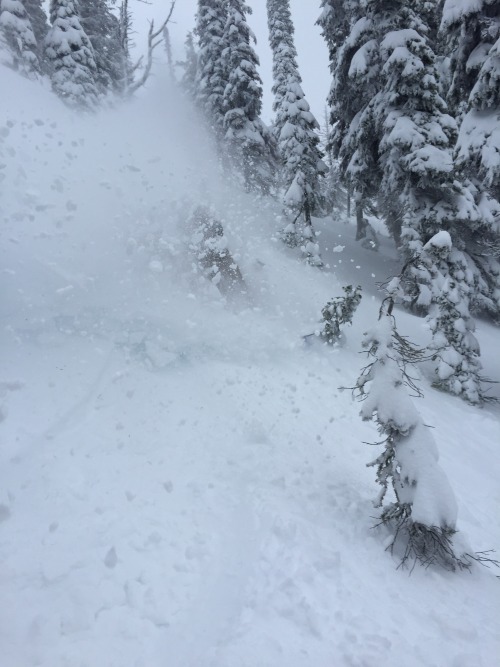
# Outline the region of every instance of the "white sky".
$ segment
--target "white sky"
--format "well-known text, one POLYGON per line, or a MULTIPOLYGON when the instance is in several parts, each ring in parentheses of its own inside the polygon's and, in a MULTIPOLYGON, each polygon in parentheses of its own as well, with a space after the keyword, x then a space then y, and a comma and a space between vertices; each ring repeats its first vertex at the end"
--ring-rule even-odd
MULTIPOLYGON (((320 0, 291 0, 291 7, 296 30, 295 39, 305 94, 319 122, 323 123, 324 109, 330 84, 327 47, 315 23, 320 13, 320 0)), ((264 120, 270 121, 272 100, 270 89, 272 84, 271 70, 272 64, 267 32, 266 0, 246 0, 253 10, 253 14, 249 18, 249 22, 257 38, 256 50, 261 61, 260 74, 264 83, 264 120)), ((193 0, 177 0, 170 31, 175 60, 184 59, 184 41, 187 32, 193 29, 197 2, 193 0)), ((170 0, 150 0, 150 4, 146 5, 138 0, 130 0, 130 8, 134 15, 137 32, 141 33, 147 29, 147 18, 154 18, 156 22, 164 19, 170 6, 170 0)), ((157 65, 164 61, 163 49, 158 47, 157 65)), ((136 34, 137 47, 141 48, 141 34, 136 34)))

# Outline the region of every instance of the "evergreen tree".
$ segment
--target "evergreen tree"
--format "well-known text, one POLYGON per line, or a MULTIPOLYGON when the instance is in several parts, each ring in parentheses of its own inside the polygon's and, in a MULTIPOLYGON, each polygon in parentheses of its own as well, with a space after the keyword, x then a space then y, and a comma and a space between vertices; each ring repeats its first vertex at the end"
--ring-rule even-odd
MULTIPOLYGON (((339 155, 344 176, 353 183, 359 223, 370 198, 377 196, 378 206, 406 261, 421 254, 425 243, 443 228, 451 233, 454 248, 462 252, 473 277, 469 282, 477 286, 481 283, 480 269, 474 259, 473 239, 483 228, 480 212, 469 189, 457 177, 452 154, 457 135, 456 122, 447 112, 446 103, 440 96, 436 58, 432 48, 432 35, 435 30, 435 11, 423 0, 402 0, 396 4, 373 0, 363 8, 348 2, 344 4, 349 18, 350 33, 336 53, 337 70, 331 93, 334 150, 339 155)), ((431 290, 424 274, 410 268, 411 279, 405 284, 414 306, 429 309, 431 290)))
POLYGON ((46 55, 51 67, 51 77, 53 90, 70 106, 87 110, 95 107, 98 102, 98 91, 95 81, 96 67, 93 49, 89 39, 81 25, 79 17, 79 6, 77 0, 51 0, 50 9, 51 28, 46 39, 46 55))
POLYGON ((319 21, 330 52, 330 63, 333 79, 329 97, 331 134, 330 143, 333 157, 338 160, 341 178, 352 195, 355 202, 358 240, 366 236, 365 210, 371 206, 371 202, 378 192, 381 178, 381 172, 378 162, 377 140, 372 109, 370 103, 377 92, 380 81, 380 70, 378 60, 378 37, 374 23, 366 15, 369 8, 354 0, 323 0, 324 9, 319 21))
POLYGON ((223 97, 226 84, 226 75, 222 62, 223 38, 227 15, 227 9, 225 0, 198 0, 198 5, 196 31, 199 46, 196 81, 196 102, 204 114, 207 121, 217 139, 221 140, 224 134, 224 120, 223 97))
MULTIPOLYGON (((460 295, 462 311, 469 313, 472 300, 481 287, 481 272, 474 258, 474 239, 482 236, 484 227, 481 213, 467 184, 457 178, 452 152, 457 135, 456 122, 447 112, 446 103, 440 96, 435 54, 431 47, 432 26, 425 22, 430 16, 435 26, 435 15, 424 0, 402 0, 395 4, 374 0, 367 3, 362 16, 352 15, 350 34, 337 52, 339 67, 332 91, 332 112, 340 117, 334 131, 338 153, 343 161, 345 173, 354 183, 358 209, 361 201, 365 207, 368 195, 377 195, 378 207, 400 247, 406 265, 404 285, 406 296, 413 307, 440 313, 434 320, 438 326, 448 320, 454 310, 456 297, 460 295), (429 241, 443 230, 450 234, 453 251, 437 258, 429 241), (342 107, 357 110, 357 115, 341 119, 342 107), (444 291, 440 288, 449 279, 457 289, 444 291), (362 89, 356 100, 353 81, 362 89)), ((460 341, 449 343, 460 347, 455 351, 465 358, 468 354, 460 341)), ((473 326, 472 320, 468 319, 469 332, 473 326)), ((455 378, 460 375, 456 366, 455 378)))
POLYGON ((337 51, 343 44, 349 32, 350 23, 353 15, 353 3, 356 0, 321 0, 322 11, 317 23, 320 27, 328 48, 331 69, 333 74, 333 68, 337 58, 337 51))
POLYGON ((382 509, 380 518, 394 533, 390 551, 399 553, 403 565, 411 561, 418 561, 427 566, 433 563, 452 570, 467 568, 471 564, 466 555, 457 555, 454 550, 452 539, 455 532, 457 508, 455 499, 446 476, 438 462, 438 451, 430 430, 424 423, 406 389, 420 393, 408 373, 408 365, 420 359, 421 352, 398 333, 392 313, 392 299, 387 299, 382 306, 377 326, 365 334, 363 345, 371 359, 356 382, 355 391, 363 401, 361 413, 363 420, 375 420, 383 438, 384 450, 370 465, 377 468, 377 482, 382 487, 374 506, 382 509), (390 485, 394 494, 394 501, 383 505, 390 485))
POLYGON ((428 291, 426 298, 429 304, 428 324, 432 334, 432 340, 429 346, 432 358, 436 362, 434 386, 458 396, 472 403, 477 403, 488 400, 482 384, 487 381, 481 375, 480 350, 478 342, 474 335, 475 324, 471 314, 471 304, 476 288, 474 281, 474 272, 470 266, 470 259, 467 254, 453 246, 450 234, 446 231, 440 231, 424 245, 421 254, 408 261, 403 268, 400 276, 391 280, 388 291, 393 298, 398 297, 405 300, 405 282, 409 272, 412 280, 418 273, 421 291, 428 291))
POLYGON ((262 83, 257 71, 258 58, 250 43, 255 38, 245 18, 251 11, 243 0, 227 0, 228 13, 223 36, 222 66, 227 82, 223 93, 224 127, 225 131, 224 143, 230 165, 241 175, 244 185, 247 189, 268 193, 272 189, 277 156, 274 141, 269 131, 260 118, 262 94, 262 83))
POLYGON ((469 274, 465 254, 453 248, 450 233, 443 231, 433 237, 424 247, 423 262, 432 274, 433 293, 428 321, 433 336, 430 348, 437 363, 434 382, 434 386, 461 397, 472 403, 479 403, 486 399, 482 385, 479 343, 474 335, 475 324, 470 312, 470 302, 474 286, 467 283, 463 276, 469 274))
POLYGON ((342 287, 345 296, 341 297, 336 297, 329 301, 322 311, 324 323, 324 327, 320 335, 327 343, 331 345, 339 341, 342 336, 342 328, 352 324, 352 319, 362 297, 361 292, 361 285, 354 288, 350 285, 342 287))
MULTIPOLYGON (((170 33, 168 26, 169 25, 165 25, 163 32, 163 40, 166 54, 167 58, 167 64, 170 76, 172 81, 175 81, 175 77, 171 44, 170 33)), ((193 49, 193 55, 194 53, 194 45, 191 32, 190 34, 191 36, 191 42, 193 49)), ((196 72, 196 61, 195 64, 195 70, 194 77, 196 72)))
POLYGON ((270 44, 273 52, 273 86, 274 100, 273 109, 276 113, 273 129, 282 165, 280 183, 284 190, 284 202, 294 217, 303 212, 305 222, 304 239, 304 248, 310 262, 317 264, 321 262, 314 239, 311 216, 322 212, 322 196, 319 180, 327 171, 319 145, 319 124, 311 112, 302 89, 293 37, 294 29, 288 0, 267 0, 268 23, 270 44))
POLYGON ((49 26, 47 20, 47 16, 42 6, 42 0, 22 0, 31 23, 37 46, 36 51, 41 68, 44 73, 47 69, 45 61, 44 47, 45 39, 49 30, 49 26))
POLYGON ((195 49, 193 33, 189 32, 187 35, 185 42, 185 61, 178 63, 183 68, 183 74, 181 80, 181 85, 184 90, 191 99, 194 100, 196 96, 196 81, 198 61, 197 53, 195 49))
POLYGON ((204 206, 198 206, 193 213, 188 222, 191 233, 189 241, 189 248, 194 257, 197 268, 201 270, 206 278, 225 296, 240 294, 245 290, 244 280, 238 265, 229 251, 227 242, 222 225, 211 210, 204 206))
POLYGON ((23 3, 21 0, 0 0, 0 29, 3 33, 4 41, 10 53, 10 63, 13 68, 26 76, 31 77, 35 76, 40 70, 40 66, 37 53, 37 44, 29 16, 23 3))
POLYGON ((460 221, 464 227, 476 221, 477 214, 468 194, 456 181, 451 153, 456 137, 456 125, 439 93, 438 77, 435 55, 427 38, 429 28, 418 11, 419 3, 406 1, 395 11, 382 10, 372 18, 381 30, 378 53, 380 60, 380 88, 371 105, 379 142, 379 162, 383 173, 380 183, 379 204, 391 230, 397 239, 402 231, 402 249, 406 259, 420 253, 423 245, 446 224, 457 226, 460 221))
POLYGON ((96 67, 95 76, 95 81, 101 94, 111 91, 117 93, 123 92, 123 80, 121 68, 122 57, 120 39, 119 20, 110 9, 106 0, 86 0, 80 4, 80 17, 82 28, 90 40, 94 53, 96 67))
POLYGON ((478 309, 489 311, 496 319, 500 319, 500 84, 500 2, 496 0, 482 0, 475 2, 452 3, 448 0, 444 6, 441 30, 451 56, 452 84, 450 88, 448 98, 461 123, 455 154, 457 167, 473 196, 480 214, 480 220, 469 239, 467 246, 480 272, 477 282, 478 287, 472 303, 478 309))
POLYGON ((0 65, 4 65, 8 67, 12 65, 12 59, 4 31, 0 27, 0 65))
POLYGON ((461 119, 468 109, 470 95, 478 79, 480 71, 488 58, 488 54, 499 37, 500 25, 499 21, 500 7, 498 0, 445 0, 442 13, 441 36, 445 51, 450 58, 451 80, 447 97, 448 102, 455 115, 461 119))

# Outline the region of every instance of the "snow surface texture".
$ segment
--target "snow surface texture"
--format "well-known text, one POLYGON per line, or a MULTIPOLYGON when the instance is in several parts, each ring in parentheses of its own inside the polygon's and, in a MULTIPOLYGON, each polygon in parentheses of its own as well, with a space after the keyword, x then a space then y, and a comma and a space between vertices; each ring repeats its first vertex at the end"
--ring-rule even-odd
MULTIPOLYGON (((491 667, 498 660, 498 582, 493 572, 479 568, 463 575, 417 568, 410 578, 384 550, 387 534, 373 529, 374 470, 366 468, 375 450, 362 443, 377 441, 376 428, 359 418, 360 405, 336 387, 353 384, 364 359, 359 354, 363 334, 376 320, 380 300, 374 283, 395 272, 395 253, 385 237, 377 254, 354 244, 354 226, 317 220, 322 255, 328 265, 323 272, 298 263, 297 255, 274 239, 282 225, 271 205, 255 203, 218 181, 212 155, 194 117, 159 74, 142 98, 123 108, 83 118, 75 117, 46 89, 0 67, 0 89, 9 91, 0 109, 1 318, 0 437, 0 667, 464 667, 491 667), (224 298, 193 261, 183 223, 200 201, 219 214, 227 244, 244 277, 244 292, 224 298), (303 344, 301 336, 317 329, 322 307, 347 284, 361 284, 365 294, 342 349, 303 344)), ((499 415, 496 407, 479 410, 428 387, 433 370, 424 368, 425 399, 416 403, 425 423, 433 426, 441 461, 458 499, 458 528, 474 549, 499 548, 499 415)), ((480 323, 478 334, 488 375, 499 378, 498 330, 480 323)), ((420 344, 430 339, 423 321, 398 311, 398 326, 420 344)))

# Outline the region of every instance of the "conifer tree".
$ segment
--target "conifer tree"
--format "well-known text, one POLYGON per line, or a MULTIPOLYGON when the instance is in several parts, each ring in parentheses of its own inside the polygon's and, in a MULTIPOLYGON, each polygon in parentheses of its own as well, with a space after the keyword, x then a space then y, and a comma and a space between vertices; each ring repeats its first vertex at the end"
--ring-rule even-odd
POLYGON ((402 250, 406 259, 420 253, 423 245, 445 225, 466 227, 477 221, 477 212, 467 191, 456 181, 452 157, 452 150, 456 137, 456 125, 439 93, 438 77, 435 55, 427 38, 429 28, 410 0, 402 3, 398 10, 389 12, 383 9, 371 19, 380 27, 378 55, 380 59, 380 89, 371 104, 379 143, 379 163, 383 173, 380 183, 379 204, 391 230, 397 239, 401 233, 402 250))
POLYGON ((447 95, 447 101, 455 115, 460 121, 468 109, 470 95, 478 79, 480 71, 488 58, 488 54, 499 37, 499 20, 500 8, 498 0, 464 0, 460 2, 453 0, 444 0, 440 32, 444 50, 450 59, 451 80, 447 95))
POLYGON ((196 264, 196 268, 201 270, 207 279, 225 296, 233 295, 244 290, 244 280, 238 265, 229 251, 223 227, 212 211, 207 206, 198 206, 193 213, 188 221, 188 228, 191 232, 189 243, 189 248, 194 257, 196 264))
MULTIPOLYGON (((173 60, 172 48, 169 28, 166 24, 163 30, 163 39, 167 61, 168 70, 172 81, 175 81, 174 65, 173 60)), ((193 45, 193 53, 194 51, 194 43, 193 45)), ((191 42, 192 40, 192 36, 191 34, 191 42)))
POLYGON ((224 29, 227 18, 227 8, 224 0, 198 0, 197 22, 195 31, 198 38, 198 58, 196 80, 196 100, 216 138, 221 141, 224 134, 224 123, 223 94, 227 82, 222 60, 223 41, 224 29))
POLYGON ((343 287, 344 297, 335 297, 325 305, 322 311, 324 326, 319 335, 329 344, 332 345, 339 341, 343 336, 342 329, 347 325, 351 325, 354 314, 362 298, 361 291, 361 285, 354 288, 350 285, 343 287))
POLYGON ((86 0, 80 3, 80 18, 82 27, 90 40, 94 53, 96 66, 95 81, 101 93, 112 92, 118 93, 123 92, 123 83, 121 69, 121 58, 122 58, 120 41, 119 20, 113 13, 105 0, 86 0))
POLYGON ((321 0, 322 11, 317 21, 317 25, 321 28, 322 35, 326 42, 329 51, 330 69, 334 75, 333 67, 337 60, 337 51, 343 44, 349 33, 350 25, 354 15, 353 13, 355 8, 352 3, 357 0, 321 0))
POLYGON ((181 86, 189 97, 194 101, 196 94, 196 81, 198 61, 197 53, 195 49, 193 33, 189 32, 186 37, 185 44, 185 61, 178 63, 183 70, 181 81, 181 86))
POLYGON ((466 256, 452 246, 451 236, 447 231, 441 231, 428 241, 423 250, 421 269, 427 270, 432 273, 432 288, 433 292, 430 311, 427 319, 433 336, 430 346, 436 365, 434 386, 465 399, 471 403, 483 402, 486 398, 483 388, 484 380, 481 375, 480 350, 479 344, 474 335, 475 324, 470 312, 470 303, 474 288, 464 277, 469 273, 466 256))
POLYGON ((224 144, 230 165, 241 175, 242 181, 246 189, 266 193, 272 189, 276 164, 276 151, 274 141, 269 131, 260 118, 262 102, 262 84, 257 68, 259 61, 251 43, 255 38, 245 18, 251 11, 243 0, 227 0, 228 13, 223 36, 222 66, 227 82, 223 93, 224 127, 224 144))
MULTIPOLYGON (((289 0, 267 0, 267 7, 270 45, 273 53, 273 84, 275 120, 272 129, 277 142, 281 165, 280 184, 284 191, 284 202, 294 218, 303 213, 305 224, 302 241, 306 255, 311 263, 321 263, 314 237, 311 216, 322 212, 322 197, 320 179, 327 171, 319 145, 319 124, 311 112, 301 86, 301 78, 298 70, 297 55, 293 39, 294 27, 290 11, 289 0)), ((293 229, 288 231, 288 235, 295 233, 293 229)))
MULTIPOLYGON (((370 197, 377 197, 378 208, 398 244, 405 261, 421 254, 425 243, 443 228, 451 233, 454 248, 463 252, 472 277, 468 283, 478 285, 481 274, 473 258, 471 240, 482 227, 481 215, 470 191, 457 177, 452 154, 457 134, 456 122, 447 112, 446 103, 440 96, 436 58, 432 48, 432 34, 435 29, 435 10, 423 1, 403 0, 395 4, 374 0, 363 9, 359 3, 344 2, 350 28, 349 34, 336 52, 336 71, 331 95, 334 151, 339 155, 344 176, 353 183, 358 219, 370 197)), ((420 271, 410 269, 411 279, 405 284, 414 306, 429 309, 431 289, 420 271)))
POLYGON ((2 31, 5 43, 10 53, 11 64, 12 68, 31 78, 41 71, 37 53, 37 44, 30 19, 22 0, 0 0, 0 31, 2 31))
POLYGON ((51 67, 51 77, 53 90, 70 106, 82 109, 92 109, 98 104, 98 90, 95 82, 96 66, 93 48, 88 37, 82 28, 79 16, 79 5, 77 0, 51 0, 50 9, 51 28, 46 39, 46 55, 51 67))
POLYGON ((36 51, 42 72, 46 72, 47 70, 45 59, 44 47, 45 39, 49 31, 49 27, 46 14, 42 6, 42 0, 22 0, 31 23, 37 46, 36 51))
POLYGON ((500 104, 500 3, 496 0, 457 3, 447 0, 444 5, 441 31, 451 57, 452 82, 448 95, 449 102, 461 122, 455 153, 456 165, 474 198, 481 218, 467 241, 467 247, 480 274, 477 278, 477 288, 473 298, 474 308, 489 312, 495 319, 500 320, 500 104))
POLYGON ((12 63, 12 59, 4 31, 0 27, 0 64, 9 67, 12 63))
POLYGON ((380 74, 377 58, 378 45, 376 27, 366 16, 367 10, 354 0, 322 0, 323 11, 318 21, 330 51, 330 66, 333 78, 329 99, 331 132, 329 145, 334 158, 338 160, 341 179, 351 193, 355 203, 358 241, 365 237, 367 224, 364 215, 378 192, 381 179, 373 114, 370 104, 378 89, 380 74))
POLYGON ((390 547, 392 552, 400 556, 403 565, 416 560, 425 565, 435 564, 451 570, 468 568, 471 562, 467 555, 456 554, 452 539, 456 529, 457 508, 455 498, 445 474, 438 462, 438 451, 430 430, 424 423, 408 393, 408 389, 414 393, 421 394, 408 373, 408 365, 420 359, 421 352, 398 333, 392 313, 392 298, 384 300, 376 327, 366 333, 363 344, 369 356, 369 362, 358 379, 354 390, 363 401, 361 412, 362 420, 375 420, 383 438, 384 450, 370 465, 377 468, 377 481, 381 489, 374 506, 381 509, 380 521, 392 530, 393 538, 390 547), (383 504, 390 486, 394 495, 394 501, 383 504))

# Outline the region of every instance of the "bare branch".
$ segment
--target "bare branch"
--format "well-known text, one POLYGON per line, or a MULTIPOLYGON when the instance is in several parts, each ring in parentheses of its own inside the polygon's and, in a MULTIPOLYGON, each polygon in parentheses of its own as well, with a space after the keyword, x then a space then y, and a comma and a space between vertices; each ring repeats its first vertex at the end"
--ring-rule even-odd
MULTIPOLYGON (((147 62, 141 77, 129 87, 128 93, 131 95, 144 85, 149 77, 153 62, 153 53, 156 48, 163 40, 163 38, 157 39, 163 32, 171 18, 176 4, 176 0, 172 0, 168 16, 156 31, 154 27, 154 20, 151 21, 148 33, 148 38, 147 42, 148 46, 147 62)), ((138 67, 137 63, 134 70, 138 67)))

